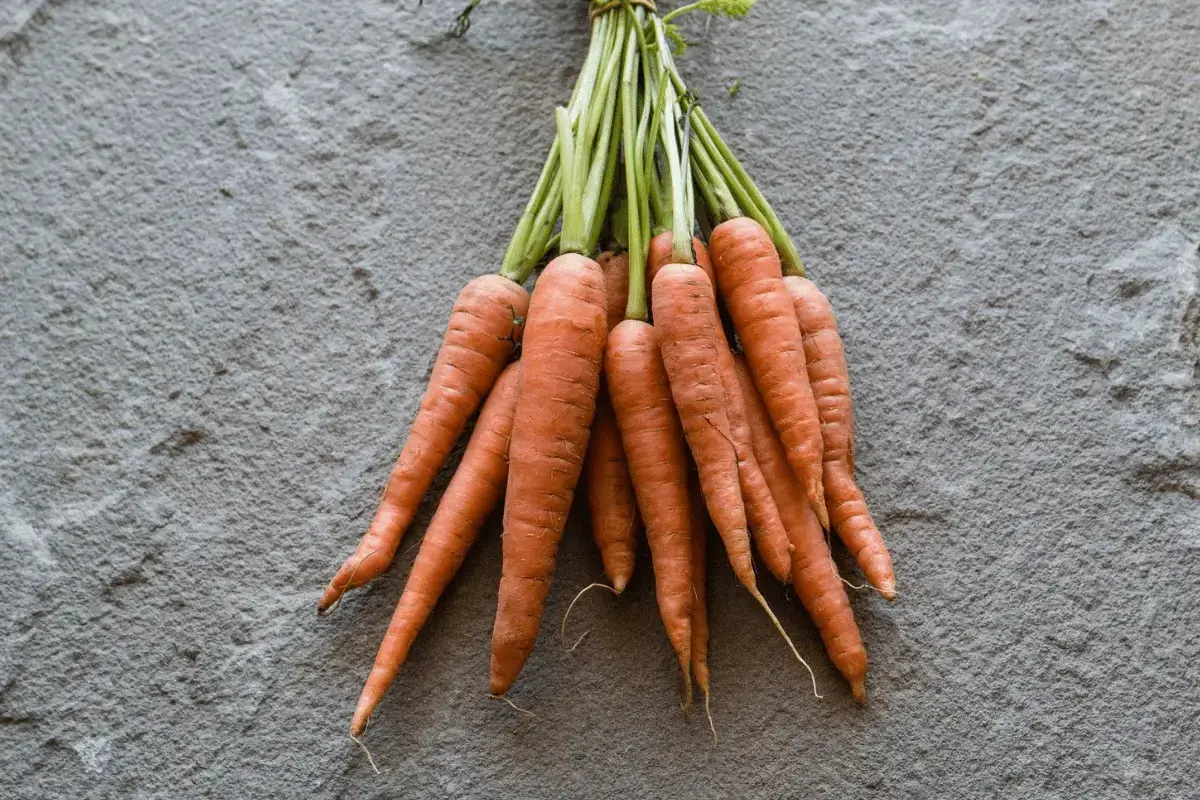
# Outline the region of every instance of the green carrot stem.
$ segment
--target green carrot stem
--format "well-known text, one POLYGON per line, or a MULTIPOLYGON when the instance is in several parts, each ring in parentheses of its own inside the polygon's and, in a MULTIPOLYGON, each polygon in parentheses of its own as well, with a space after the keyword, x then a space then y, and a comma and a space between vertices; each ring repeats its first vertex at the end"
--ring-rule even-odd
POLYGON ((639 74, 639 38, 632 35, 626 41, 620 89, 622 134, 625 153, 626 212, 630 278, 626 314, 627 319, 648 320, 645 278, 645 264, 648 242, 643 240, 643 223, 641 218, 643 203, 641 185, 646 176, 640 175, 642 159, 639 141, 638 99, 637 94, 639 74))

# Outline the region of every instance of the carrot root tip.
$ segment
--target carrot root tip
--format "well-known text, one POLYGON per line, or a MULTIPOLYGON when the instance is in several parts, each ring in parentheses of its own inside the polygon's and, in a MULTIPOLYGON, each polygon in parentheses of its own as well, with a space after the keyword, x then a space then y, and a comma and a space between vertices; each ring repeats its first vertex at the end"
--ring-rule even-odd
POLYGON ((854 698, 858 703, 865 705, 867 701, 867 691, 864 679, 859 679, 851 682, 851 691, 854 698))
POLYGON ((371 753, 364 743, 363 743, 357 735, 351 735, 351 740, 361 748, 366 756, 372 769, 376 775, 380 775, 387 770, 381 771, 376 764, 371 753))
POLYGON ((707 689, 703 690, 704 700, 705 712, 713 739, 713 745, 714 747, 718 746, 718 738, 711 712, 710 703, 711 698, 710 693, 707 689))

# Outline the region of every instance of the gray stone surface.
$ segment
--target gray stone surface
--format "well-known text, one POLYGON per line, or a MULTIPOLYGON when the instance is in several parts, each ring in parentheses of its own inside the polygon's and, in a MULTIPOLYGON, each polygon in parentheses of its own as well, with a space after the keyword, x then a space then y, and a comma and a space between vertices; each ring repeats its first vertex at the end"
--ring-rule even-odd
POLYGON ((857 398, 860 476, 895 556, 902 600, 854 599, 871 658, 871 706, 856 709, 795 602, 775 588, 768 595, 818 674, 822 701, 725 568, 712 562, 714 713, 721 744, 677 709, 675 675, 644 567, 626 598, 587 597, 571 625, 592 635, 571 655, 557 645, 557 623, 570 596, 602 573, 581 518, 569 524, 541 643, 512 696, 538 716, 529 721, 485 695, 500 548, 497 523, 490 524, 367 732, 380 776, 344 731, 431 507, 388 576, 322 621, 313 612, 319 589, 362 531, 419 398, 450 302, 463 281, 495 266, 550 140, 550 108, 566 96, 587 35, 578 1, 487 0, 467 41, 425 46, 454 16, 458 3, 358 1, 6 0, 0 2, 0 571, 0 798, 355 797, 1185 797, 1195 791, 1200 640, 1200 255, 1200 6, 1190 0, 1036 2, 767 0, 743 23, 688 24, 697 44, 684 63, 715 119, 761 181, 841 315, 857 398))

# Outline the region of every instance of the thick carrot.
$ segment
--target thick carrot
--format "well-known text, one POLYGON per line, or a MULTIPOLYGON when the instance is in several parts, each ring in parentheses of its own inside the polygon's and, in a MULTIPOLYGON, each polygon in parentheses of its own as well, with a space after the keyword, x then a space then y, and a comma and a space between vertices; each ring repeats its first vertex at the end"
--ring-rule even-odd
POLYGON ((606 375, 651 552, 659 608, 669 640, 678 657, 684 675, 687 703, 691 697, 691 658, 692 570, 690 540, 691 522, 687 485, 688 476, 687 455, 655 328, 643 321, 625 320, 610 333, 605 358, 606 375))
POLYGON ((498 275, 484 275, 470 281, 457 298, 428 386, 405 444, 391 474, 381 502, 372 523, 353 554, 343 564, 318 602, 318 612, 323 614, 333 606, 347 589, 364 585, 386 571, 423 498, 466 425, 509 360, 522 334, 523 321, 529 305, 529 295, 521 285, 498 275))
POLYGON ((757 587, 751 558, 746 516, 739 484, 738 465, 725 396, 717 364, 718 340, 716 330, 719 326, 713 286, 701 268, 693 265, 669 265, 658 272, 653 287, 653 309, 660 340, 660 347, 671 390, 697 470, 707 509, 724 543, 727 555, 738 579, 764 609, 799 661, 808 668, 757 587))
MULTIPOLYGON (((745 412, 734 368, 733 356, 719 316, 716 332, 718 367, 725 397, 733 441, 736 449, 739 482, 754 543, 767 568, 776 579, 784 583, 791 582, 791 563, 787 534, 768 487, 755 460, 748 429, 745 422, 745 412)), ((648 263, 648 274, 656 275, 672 256, 671 234, 668 230, 652 239, 648 263)), ((716 285, 707 251, 700 239, 694 239, 693 243, 697 264, 716 285)))
POLYGON ((640 519, 638 505, 620 432, 606 389, 601 386, 585 464, 585 481, 594 539, 599 550, 605 573, 616 593, 620 594, 628 584, 634 570, 637 535, 640 519))
POLYGON ((714 230, 710 242, 720 291, 745 350, 752 374, 786 450, 790 466, 804 484, 806 493, 824 527, 829 525, 823 490, 822 460, 823 448, 818 412, 806 371, 803 341, 788 292, 783 281, 779 257, 768 233, 755 221, 744 216, 724 222, 714 230))
POLYGON ((583 465, 594 414, 606 338, 606 296, 603 272, 593 260, 569 252, 554 259, 541 274, 532 297, 524 337, 521 379, 510 452, 511 469, 505 499, 502 573, 493 639, 490 685, 492 694, 503 695, 515 681, 534 646, 552 576, 557 549, 583 465))
POLYGON ((824 488, 833 527, 852 554, 870 583, 889 601, 895 598, 895 578, 890 555, 868 510, 863 496, 854 479, 853 415, 848 372, 842 343, 833 309, 825 296, 812 281, 795 275, 784 278, 803 335, 809 379, 816 399, 824 440, 824 488))
POLYGON ((600 254, 596 260, 605 275, 607 303, 607 330, 611 332, 625 317, 629 285, 629 258, 627 252, 615 253, 607 251, 600 254))
POLYGON ((691 534, 692 588, 693 604, 691 618, 691 657, 692 673, 708 707, 710 697, 710 676, 707 658, 709 635, 706 594, 706 551, 708 520, 701 491, 696 475, 693 471, 689 476, 689 503, 691 514, 691 534))
POLYGON ((358 702, 351 726, 352 736, 362 735, 369 718, 405 661, 417 635, 429 617, 439 598, 459 569, 481 526, 499 501, 508 475, 508 452, 519 383, 519 362, 510 365, 500 376, 484 404, 462 459, 430 523, 402 594, 358 702))
POLYGON ((773 427, 767 410, 751 378, 745 361, 739 357, 737 371, 745 402, 756 455, 782 513, 792 545, 792 578, 797 593, 821 635, 828 653, 835 666, 850 684, 853 696, 861 702, 867 698, 865 685, 867 657, 842 581, 833 564, 824 534, 798 480, 790 468, 782 445, 773 427))

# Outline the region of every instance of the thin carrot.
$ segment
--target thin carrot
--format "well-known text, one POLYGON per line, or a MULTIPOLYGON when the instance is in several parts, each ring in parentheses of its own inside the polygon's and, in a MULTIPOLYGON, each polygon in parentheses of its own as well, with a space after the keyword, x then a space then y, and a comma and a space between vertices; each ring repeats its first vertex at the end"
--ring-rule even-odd
POLYGON ((428 619, 441 595, 461 566, 483 523, 499 501, 508 475, 508 451, 518 390, 520 362, 509 365, 500 376, 484 404, 462 459, 429 525, 407 582, 359 699, 351 726, 351 736, 362 735, 371 714, 396 676, 420 630, 428 619))
POLYGON ((818 628, 833 663, 850 684, 854 698, 865 703, 867 657, 843 584, 832 562, 824 534, 798 480, 791 470, 766 408, 750 376, 745 360, 738 357, 737 372, 745 402, 756 455, 782 513, 792 545, 792 576, 796 592, 818 628))
POLYGON ((832 307, 827 298, 810 279, 789 275, 784 281, 794 304, 794 310, 803 334, 808 373, 817 404, 824 440, 824 486, 833 527, 852 554, 870 583, 888 600, 895 599, 895 578, 890 555, 868 510, 863 496, 854 479, 853 414, 848 373, 843 346, 832 307))
POLYGON ((691 657, 692 673, 702 693, 707 711, 710 701, 710 674, 707 660, 709 635, 706 594, 706 550, 708 519, 697 477, 692 470, 688 481, 691 518, 691 534, 692 588, 693 602, 691 618, 691 657))
POLYGON ((710 243, 720 291, 742 343, 752 374, 786 450, 789 464, 804 484, 806 493, 824 527, 828 530, 829 522, 824 496, 822 468, 823 443, 816 404, 806 371, 803 340, 782 275, 779 257, 766 230, 751 218, 739 217, 723 222, 713 231, 710 243))
MULTIPOLYGON (((640 519, 627 461, 606 385, 602 380, 597 400, 597 409, 585 464, 585 479, 594 540, 599 550, 606 575, 616 593, 620 594, 631 579, 635 563, 637 535, 640 519)), ((629 285, 629 258, 627 253, 606 252, 600 254, 596 260, 604 274, 607 305, 607 331, 611 332, 624 319, 629 285)))
POLYGON ((617 595, 627 586, 634 570, 637 535, 640 519, 636 495, 616 418, 606 388, 601 386, 585 464, 585 480, 594 540, 599 550, 605 573, 617 595))
POLYGON ((691 523, 687 486, 687 455, 655 328, 640 320, 625 320, 610 333, 605 359, 606 375, 640 509, 643 516, 654 569, 658 605, 669 640, 678 657, 684 677, 686 704, 691 701, 691 617, 693 606, 690 537, 691 523))
POLYGON ((554 567, 557 549, 583 465, 594 414, 606 338, 606 293, 603 273, 592 259, 568 252, 554 259, 541 274, 532 297, 524 338, 521 381, 510 450, 511 469, 505 499, 502 573, 492 647, 491 694, 502 695, 511 687, 534 647, 554 567))
MULTIPOLYGON (((745 418, 745 410, 734 369, 733 356, 722 325, 717 324, 716 331, 718 365, 737 457, 739 482, 754 543, 768 570, 776 579, 784 583, 791 582, 791 565, 787 534, 774 501, 755 459, 745 418)), ((648 263, 648 274, 655 275, 667 264, 672 255, 671 232, 667 231, 652 238, 648 263)), ((698 238, 693 243, 697 264, 715 285, 715 278, 707 250, 698 238)))
POLYGON ((318 602, 318 613, 325 614, 349 588, 360 587, 386 571, 422 500, 470 418, 478 408, 521 340, 523 320, 529 306, 529 295, 522 285, 498 275, 483 275, 470 281, 457 298, 427 389, 405 445, 393 469, 375 517, 353 554, 344 562, 318 602))
POLYGON ((739 482, 736 449, 733 442, 726 400, 717 364, 718 340, 716 330, 718 326, 714 289, 702 269, 696 266, 675 264, 661 269, 655 279, 652 296, 654 316, 660 337, 660 348, 673 396, 689 447, 697 465, 699 479, 708 511, 723 540, 727 555, 738 579, 764 609, 799 661, 808 668, 757 587, 753 569, 746 518, 739 482))

